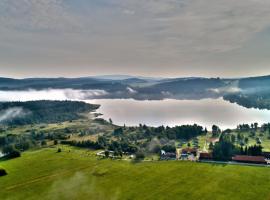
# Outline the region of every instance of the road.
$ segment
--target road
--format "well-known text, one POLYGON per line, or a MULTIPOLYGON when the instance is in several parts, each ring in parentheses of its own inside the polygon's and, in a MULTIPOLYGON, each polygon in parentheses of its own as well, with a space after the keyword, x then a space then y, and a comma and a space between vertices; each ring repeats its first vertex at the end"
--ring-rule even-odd
POLYGON ((236 162, 228 161, 229 162, 221 161, 214 161, 202 160, 197 162, 205 163, 220 164, 224 164, 235 165, 250 166, 265 167, 270 167, 270 165, 263 164, 259 164, 245 163, 236 162))

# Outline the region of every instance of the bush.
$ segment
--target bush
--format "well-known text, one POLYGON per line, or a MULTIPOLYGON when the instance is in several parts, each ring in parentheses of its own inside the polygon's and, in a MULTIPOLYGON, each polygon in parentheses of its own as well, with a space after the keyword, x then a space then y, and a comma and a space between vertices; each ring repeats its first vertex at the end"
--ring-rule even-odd
POLYGON ((0 176, 4 176, 7 175, 7 172, 3 169, 0 168, 0 176))
POLYGON ((176 152, 176 147, 172 145, 166 145, 162 147, 162 151, 163 150, 166 152, 176 152))
POLYGON ((145 154, 142 152, 137 152, 135 155, 135 159, 138 160, 143 160, 145 158, 145 154))
POLYGON ((43 146, 47 145, 47 143, 44 139, 41 143, 42 147, 43 146))
POLYGON ((13 158, 20 157, 21 155, 20 151, 15 148, 14 146, 10 145, 9 146, 5 146, 3 149, 3 153, 7 155, 5 156, 8 158, 13 158))
POLYGON ((21 154, 19 150, 16 149, 14 150, 7 155, 8 158, 16 158, 21 156, 21 154))
POLYGON ((104 153, 107 158, 108 158, 110 153, 108 152, 110 151, 106 150, 105 153, 104 153))

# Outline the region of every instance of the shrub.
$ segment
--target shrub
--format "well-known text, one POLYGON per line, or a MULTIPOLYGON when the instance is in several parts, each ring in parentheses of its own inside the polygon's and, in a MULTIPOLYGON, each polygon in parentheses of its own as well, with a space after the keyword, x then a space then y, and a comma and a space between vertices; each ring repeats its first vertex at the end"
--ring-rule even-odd
POLYGON ((0 176, 4 176, 7 175, 7 172, 3 169, 0 168, 0 176))
POLYGON ((43 146, 47 145, 47 143, 44 139, 41 143, 42 147, 43 146))
POLYGON ((20 157, 21 155, 20 151, 15 148, 14 146, 10 145, 6 146, 3 148, 3 153, 7 155, 5 156, 8 158, 13 158, 20 157))
POLYGON ((137 152, 135 155, 135 159, 138 160, 143 160, 145 158, 145 154, 142 152, 137 152))
POLYGON ((9 158, 16 158, 21 156, 21 154, 19 150, 15 149, 6 156, 9 158))

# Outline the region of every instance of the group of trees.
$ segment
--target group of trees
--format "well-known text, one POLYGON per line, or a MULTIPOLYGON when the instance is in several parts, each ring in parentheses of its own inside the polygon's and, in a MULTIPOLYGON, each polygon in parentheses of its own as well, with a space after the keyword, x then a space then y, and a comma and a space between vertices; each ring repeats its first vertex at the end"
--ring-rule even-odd
POLYGON ((243 155, 258 156, 262 155, 262 146, 260 145, 252 145, 254 146, 250 146, 248 147, 246 146, 245 148, 241 147, 240 150, 240 154, 243 155))
POLYGON ((36 145, 36 141, 29 136, 22 135, 8 134, 8 135, 0 137, 0 150, 2 147, 2 149, 8 146, 13 146, 21 151, 23 151, 27 150, 31 147, 36 145))
POLYGON ((231 140, 231 139, 230 135, 224 134, 225 133, 221 134, 219 142, 215 143, 215 145, 211 147, 213 150, 213 159, 215 160, 226 161, 231 160, 232 156, 232 155, 236 154, 241 151, 240 150, 237 146, 235 146, 231 140))
POLYGON ((71 141, 65 140, 61 141, 61 144, 63 144, 80 147, 84 148, 97 149, 105 149, 116 152, 122 153, 126 152, 129 153, 133 153, 137 152, 138 148, 136 146, 129 143, 123 140, 117 141, 109 141, 103 136, 99 136, 96 142, 94 141, 89 140, 83 141, 77 141, 75 140, 71 141))
POLYGON ((31 133, 25 134, 8 134, 1 136, 0 137, 0 149, 2 149, 8 146, 15 146, 13 147, 21 151, 25 151, 33 147, 35 147, 40 146, 38 145, 44 146, 47 144, 47 140, 55 141, 54 142, 54 144, 57 140, 58 139, 67 139, 67 137, 58 137, 57 138, 58 134, 49 133, 45 133, 41 132, 38 133, 34 131, 31 131, 31 133))
POLYGON ((256 93, 252 94, 241 94, 243 93, 235 94, 230 94, 223 97, 226 100, 231 102, 232 103, 236 103, 243 106, 247 108, 251 108, 266 109, 270 109, 270 92, 263 94, 256 93))
POLYGON ((62 143, 61 144, 74 146, 84 148, 97 149, 101 149, 102 147, 98 142, 90 141, 92 140, 81 141, 71 140, 73 141, 64 140, 60 142, 62 143))
POLYGON ((216 125, 213 125, 212 128, 212 136, 215 137, 219 137, 220 133, 221 133, 221 129, 216 125))
MULTIPOLYGON (((135 136, 137 138, 132 138, 135 139, 150 139, 156 137, 160 139, 161 138, 166 138, 172 140, 177 139, 181 139, 188 140, 195 137, 206 134, 207 130, 203 128, 203 127, 196 124, 192 125, 186 125, 171 127, 166 127, 162 126, 156 127, 149 127, 145 125, 140 125, 135 136)), ((134 133, 133 136, 134 137, 134 133)))
POLYGON ((244 155, 257 156, 262 155, 262 146, 260 145, 246 146, 244 149, 243 145, 241 146, 234 144, 233 138, 235 137, 234 135, 226 134, 222 133, 220 137, 219 143, 218 141, 214 146, 212 143, 209 146, 209 150, 210 148, 213 152, 213 156, 214 160, 226 161, 231 160, 232 156, 235 155, 239 154, 240 155, 244 155))
POLYGON ((241 132, 248 131, 253 131, 251 130, 256 131, 258 130, 258 123, 252 123, 251 125, 247 124, 241 124, 237 126, 237 130, 241 132))
POLYGON ((19 150, 15 148, 16 147, 12 145, 9 145, 5 146, 2 150, 2 151, 5 156, 5 157, 9 158, 13 158, 20 157, 21 155, 21 154, 19 150))

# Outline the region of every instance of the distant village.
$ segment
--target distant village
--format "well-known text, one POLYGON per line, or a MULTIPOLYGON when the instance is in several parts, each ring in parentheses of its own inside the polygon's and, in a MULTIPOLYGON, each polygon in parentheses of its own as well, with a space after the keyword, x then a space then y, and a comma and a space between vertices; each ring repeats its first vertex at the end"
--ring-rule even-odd
MULTIPOLYGON (((213 158, 213 152, 210 150, 201 151, 199 148, 193 147, 188 147, 184 148, 176 148, 176 152, 166 152, 165 150, 161 150, 160 153, 160 160, 182 160, 187 161, 206 162, 221 162, 219 161, 215 161, 213 158)), ((266 165, 270 165, 270 152, 262 152, 262 154, 258 156, 244 155, 235 155, 231 157, 231 161, 229 161, 226 163, 238 164, 236 163, 243 164, 247 164, 266 165)), ((213 139, 210 141, 214 143, 219 141, 218 139, 213 139)))
MULTIPOLYGON (((196 148, 187 147, 182 149, 177 149, 175 153, 171 152, 166 152, 162 149, 160 155, 160 160, 181 160, 194 161, 209 162, 213 161, 214 163, 213 157, 211 152, 201 152, 196 148)), ((255 156, 241 155, 237 155, 233 156, 230 162, 231 163, 237 163, 256 164, 269 165, 270 163, 270 152, 263 152, 262 156, 255 156)))

